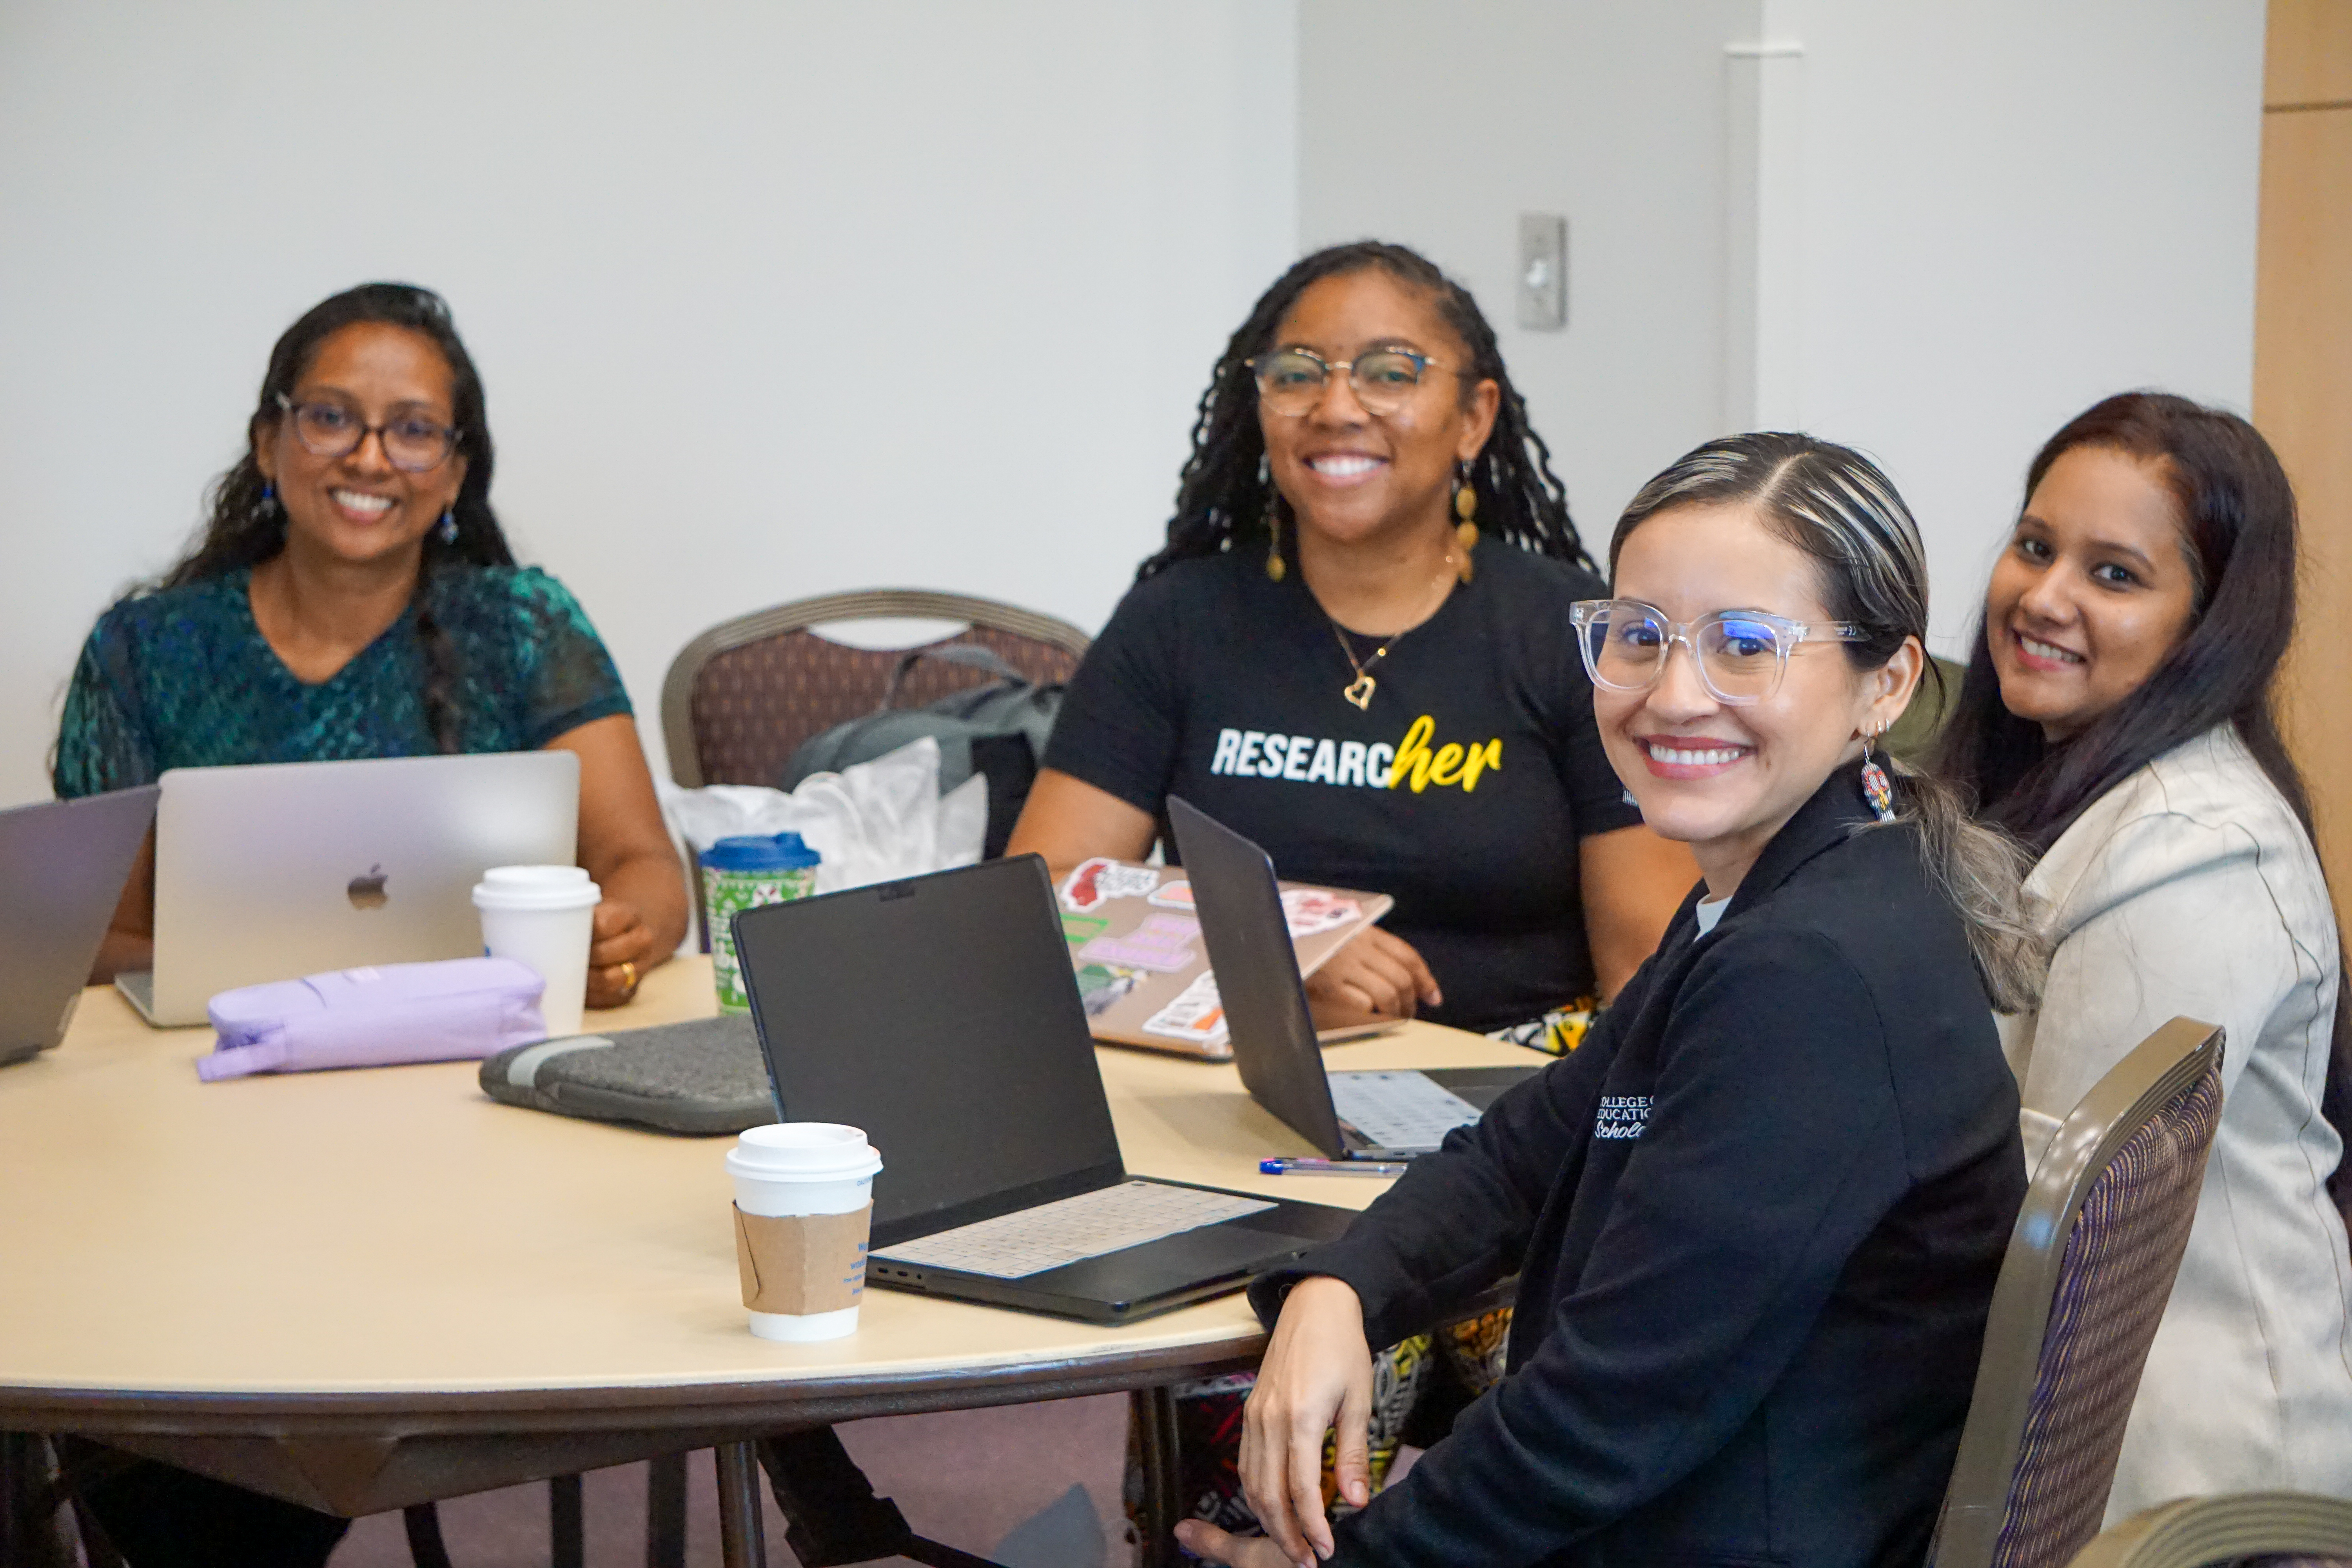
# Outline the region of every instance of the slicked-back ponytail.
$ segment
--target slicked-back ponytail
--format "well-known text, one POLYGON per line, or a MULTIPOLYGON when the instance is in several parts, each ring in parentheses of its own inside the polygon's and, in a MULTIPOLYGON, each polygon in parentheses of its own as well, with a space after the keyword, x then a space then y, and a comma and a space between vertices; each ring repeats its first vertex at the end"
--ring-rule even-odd
MULTIPOLYGON (((1885 475, 1861 453, 1801 434, 1754 433, 1715 440, 1690 452, 1643 487, 1622 513, 1611 544, 1612 569, 1627 538, 1651 516, 1680 505, 1746 505, 1815 563, 1829 616, 1862 627, 1864 638, 1842 645, 1854 667, 1866 670, 1882 667, 1912 637, 1926 642, 1928 600, 1924 543, 1907 507, 1885 475)), ((2016 838, 1974 819, 1965 795, 1930 773, 1904 768, 1900 820, 1916 825, 1926 868, 1961 916, 1990 999, 2002 1012, 2023 1012, 2038 1004, 2050 954, 2047 935, 2021 891, 2030 857, 2016 838)))

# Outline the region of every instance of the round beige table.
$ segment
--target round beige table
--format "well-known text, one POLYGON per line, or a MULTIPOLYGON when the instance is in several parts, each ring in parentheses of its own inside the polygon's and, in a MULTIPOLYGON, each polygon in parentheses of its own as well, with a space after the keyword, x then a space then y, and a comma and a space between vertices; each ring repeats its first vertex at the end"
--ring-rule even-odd
MULTIPOLYGON (((1115 1328, 877 1289, 866 1295, 858 1333, 824 1345, 776 1344, 749 1335, 738 1292, 722 1139, 680 1138, 504 1107, 481 1094, 472 1062, 199 1082, 193 1063, 212 1046, 209 1030, 151 1030, 110 990, 91 989, 58 1049, 1 1072, 0 1430, 74 1433, 346 1517, 698 1447, 717 1447, 738 1491, 751 1485, 747 1443, 763 1434, 877 1415, 996 1405, 1151 1386, 1253 1363, 1264 1336, 1239 1294, 1115 1328)), ((1260 1157, 1313 1151, 1244 1093, 1232 1067, 1106 1047, 1097 1052, 1128 1167, 1137 1173, 1361 1208, 1387 1184, 1363 1178, 1260 1175, 1260 1157)), ((1532 1052, 1418 1023, 1328 1052, 1334 1068, 1535 1063, 1532 1052)), ((605 1031, 707 1015, 713 1009, 708 959, 686 959, 654 971, 629 1008, 591 1016, 605 1031)), ((751 1561, 758 1514, 742 1519, 742 1494, 729 1500, 730 1562, 751 1561)))

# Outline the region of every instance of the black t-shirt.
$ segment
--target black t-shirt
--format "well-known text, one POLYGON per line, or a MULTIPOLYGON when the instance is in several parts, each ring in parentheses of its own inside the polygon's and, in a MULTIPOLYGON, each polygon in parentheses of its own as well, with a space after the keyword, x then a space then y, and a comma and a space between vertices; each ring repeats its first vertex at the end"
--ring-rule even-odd
MULTIPOLYGON (((1590 573, 1492 541, 1477 551, 1475 576, 1369 668, 1378 687, 1363 712, 1340 695, 1355 676, 1333 626, 1297 573, 1279 584, 1265 577, 1263 548, 1183 561, 1139 584, 1126 596, 1070 684, 1045 763, 1154 815, 1172 857, 1163 802, 1173 792, 1264 847, 1284 878, 1389 893, 1396 905, 1385 926, 1421 952, 1446 997, 1434 1020, 1481 1030, 1519 1022, 1594 990, 1579 887, 1579 838, 1641 821, 1602 752, 1569 615, 1571 602, 1606 594, 1590 573)), ((1356 658, 1368 658, 1376 644, 1356 637, 1356 658)))

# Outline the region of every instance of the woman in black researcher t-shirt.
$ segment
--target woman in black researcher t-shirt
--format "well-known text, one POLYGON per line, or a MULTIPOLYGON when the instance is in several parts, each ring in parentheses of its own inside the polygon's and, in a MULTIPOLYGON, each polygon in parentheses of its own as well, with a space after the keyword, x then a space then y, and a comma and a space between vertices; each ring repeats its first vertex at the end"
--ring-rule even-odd
POLYGON ((1042 773, 1010 844, 1064 869, 1092 855, 1139 859, 1164 832, 1165 797, 1177 793, 1266 847, 1283 877, 1391 894, 1393 915, 1337 954, 1309 984, 1320 1026, 1415 1015, 1472 1029, 1500 1030, 1613 993, 1654 947, 1696 870, 1685 851, 1648 832, 1601 752, 1568 615, 1570 603, 1602 594, 1487 325, 1469 294, 1410 249, 1364 241, 1308 256, 1276 282, 1232 339, 1206 394, 1165 549, 1150 560, 1071 684, 1042 773))

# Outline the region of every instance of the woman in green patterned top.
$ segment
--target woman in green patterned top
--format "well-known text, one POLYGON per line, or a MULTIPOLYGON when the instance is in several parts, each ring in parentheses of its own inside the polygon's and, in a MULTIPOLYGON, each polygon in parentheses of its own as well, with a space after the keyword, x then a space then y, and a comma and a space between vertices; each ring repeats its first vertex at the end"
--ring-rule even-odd
MULTIPOLYGON (((53 773, 64 797, 143 784, 172 767, 562 748, 580 756, 579 858, 604 891, 595 917, 588 1005, 617 1005, 679 944, 688 919, 682 868, 665 830, 627 700, 613 662, 580 606, 551 576, 516 565, 488 500, 494 462, 481 383, 439 296, 407 285, 369 284, 329 299, 301 317, 276 344, 248 429, 249 451, 213 488, 211 518, 197 546, 152 589, 129 595, 104 614, 85 647, 68 694, 53 773)), ((119 910, 95 979, 152 962, 152 846, 119 910)))

